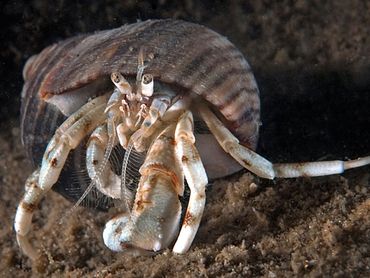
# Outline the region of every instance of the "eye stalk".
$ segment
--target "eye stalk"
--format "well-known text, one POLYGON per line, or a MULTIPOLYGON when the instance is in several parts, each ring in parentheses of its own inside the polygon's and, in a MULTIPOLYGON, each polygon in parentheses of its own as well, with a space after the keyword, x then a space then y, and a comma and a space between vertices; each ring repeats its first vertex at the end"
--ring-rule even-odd
POLYGON ((145 74, 142 76, 141 83, 141 89, 142 95, 149 97, 153 95, 154 85, 153 75, 149 74, 145 74))
POLYGON ((117 72, 113 72, 111 75, 111 79, 112 81, 121 93, 121 94, 129 96, 133 95, 132 94, 132 90, 131 86, 121 73, 117 72))

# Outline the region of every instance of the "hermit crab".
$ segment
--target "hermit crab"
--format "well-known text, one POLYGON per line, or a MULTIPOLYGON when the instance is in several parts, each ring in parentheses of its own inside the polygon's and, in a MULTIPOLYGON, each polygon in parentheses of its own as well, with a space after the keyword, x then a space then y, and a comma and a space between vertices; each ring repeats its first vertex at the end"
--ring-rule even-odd
POLYGON ((204 26, 177 20, 149 20, 87 35, 81 35, 53 44, 28 60, 23 71, 25 81, 22 93, 21 125, 23 145, 37 168, 26 182, 25 194, 18 207, 14 224, 18 243, 23 252, 32 259, 37 259, 37 253, 28 239, 33 213, 40 201, 51 188, 78 204, 87 200, 87 204, 103 210, 117 203, 122 205, 123 211, 106 224, 103 234, 104 243, 113 251, 155 252, 172 246, 175 253, 185 253, 190 247, 198 229, 205 205, 205 189, 209 180, 229 175, 244 168, 265 179, 329 175, 370 163, 370 156, 348 161, 327 161, 285 164, 273 164, 255 152, 260 124, 260 104, 258 88, 250 67, 243 56, 229 40, 204 26), (187 184, 190 190, 188 204, 183 214, 180 199, 187 184), (117 165, 113 155, 119 148, 124 152, 117 165), (129 174, 130 165, 135 164, 136 173, 129 174))

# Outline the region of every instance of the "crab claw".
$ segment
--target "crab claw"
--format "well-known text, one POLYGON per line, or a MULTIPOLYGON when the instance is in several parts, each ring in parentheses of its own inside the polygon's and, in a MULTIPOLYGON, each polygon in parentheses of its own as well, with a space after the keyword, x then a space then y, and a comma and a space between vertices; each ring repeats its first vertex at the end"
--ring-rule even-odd
POLYGON ((123 245, 124 242, 128 242, 130 238, 127 238, 126 233, 123 233, 124 230, 127 229, 129 222, 129 215, 125 213, 120 215, 119 215, 106 223, 105 228, 103 232, 103 239, 106 246, 113 251, 119 252, 126 248, 123 245))
POLYGON ((110 249, 117 252, 122 251, 137 252, 141 254, 144 252, 156 252, 168 247, 175 238, 178 232, 179 228, 181 212, 181 205, 177 196, 177 193, 171 184, 171 178, 161 173, 156 173, 150 175, 139 187, 139 192, 136 197, 135 204, 132 211, 123 213, 115 217, 106 223, 103 235, 105 245, 110 249))
POLYGON ((130 253, 141 255, 151 254, 152 253, 160 250, 161 246, 157 246, 152 250, 148 250, 136 245, 132 228, 133 225, 130 225, 130 217, 126 214, 122 214, 112 219, 106 223, 105 228, 103 234, 103 239, 106 246, 113 251, 120 252, 124 251, 130 253))

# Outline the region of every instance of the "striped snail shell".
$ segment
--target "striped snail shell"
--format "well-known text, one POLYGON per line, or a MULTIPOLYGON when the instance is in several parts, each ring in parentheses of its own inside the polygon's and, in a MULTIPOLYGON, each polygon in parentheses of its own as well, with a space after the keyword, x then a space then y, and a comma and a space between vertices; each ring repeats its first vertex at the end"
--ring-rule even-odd
MULTIPOLYGON (((146 67, 145 72, 152 75, 155 81, 165 84, 179 94, 196 94, 201 96, 211 104, 213 110, 233 134, 247 147, 255 149, 258 138, 258 133, 260 104, 258 88, 250 67, 239 50, 227 39, 219 34, 201 25, 177 20, 149 20, 142 22, 126 25, 119 28, 81 35, 64 40, 45 48, 41 53, 30 58, 25 65, 23 73, 25 81, 22 93, 21 122, 22 141, 29 156, 36 165, 40 164, 45 147, 59 125, 70 115, 90 99, 99 95, 113 90, 113 85, 110 79, 111 72, 119 72, 126 77, 135 77, 137 73, 139 51, 143 49, 146 67)), ((58 183, 54 186, 55 190, 71 200, 77 200, 84 190, 83 185, 87 178, 78 178, 78 173, 83 172, 84 165, 83 146, 72 153, 58 183)), ((104 205, 98 207, 104 209, 104 205)))

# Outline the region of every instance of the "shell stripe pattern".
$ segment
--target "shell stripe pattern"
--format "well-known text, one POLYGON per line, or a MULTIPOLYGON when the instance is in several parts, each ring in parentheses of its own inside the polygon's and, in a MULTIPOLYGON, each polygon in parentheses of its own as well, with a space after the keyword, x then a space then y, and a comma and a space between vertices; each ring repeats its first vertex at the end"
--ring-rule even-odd
POLYGON ((224 123, 238 138, 245 145, 255 149, 258 137, 258 132, 260 105, 258 88, 250 68, 240 51, 226 38, 207 28, 197 24, 174 20, 150 20, 123 26, 116 29, 102 31, 89 35, 81 35, 55 44, 47 48, 37 56, 25 74, 26 78, 22 111, 22 120, 23 140, 29 154, 32 155, 35 135, 46 134, 51 137, 53 125, 59 121, 59 117, 52 116, 42 119, 49 113, 55 112, 46 107, 43 100, 55 94, 71 91, 84 86, 99 78, 108 78, 113 71, 119 71, 125 76, 135 76, 137 72, 139 50, 143 49, 147 65, 145 72, 153 75, 155 80, 167 84, 178 91, 188 93, 194 93, 200 95, 213 105, 213 109, 220 115, 224 123), (28 78, 36 73, 38 78, 28 78))

